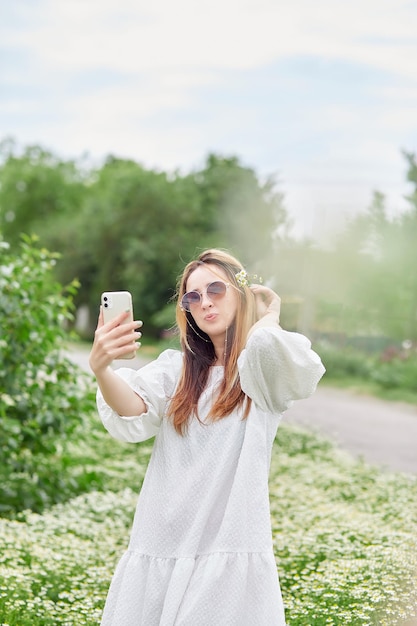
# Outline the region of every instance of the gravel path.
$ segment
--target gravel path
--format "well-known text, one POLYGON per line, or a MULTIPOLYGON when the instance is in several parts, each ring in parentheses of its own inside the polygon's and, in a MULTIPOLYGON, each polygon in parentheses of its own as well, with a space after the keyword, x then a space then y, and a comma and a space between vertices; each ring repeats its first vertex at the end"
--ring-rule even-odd
MULTIPOLYGON (((310 399, 295 402, 284 416, 285 422, 299 425, 331 439, 341 448, 371 464, 377 465, 389 471, 404 472, 417 475, 417 406, 402 403, 386 402, 379 399, 321 385, 310 399)), ((73 349, 68 356, 84 369, 90 372, 88 364, 88 350, 73 349)), ((136 358, 131 361, 116 361, 116 367, 121 365, 138 368, 146 362, 142 359, 136 358)))

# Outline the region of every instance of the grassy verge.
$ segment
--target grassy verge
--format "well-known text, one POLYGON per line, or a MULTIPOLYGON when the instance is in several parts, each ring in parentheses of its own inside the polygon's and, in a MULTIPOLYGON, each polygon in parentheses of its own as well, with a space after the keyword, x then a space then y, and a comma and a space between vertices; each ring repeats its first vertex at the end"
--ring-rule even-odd
POLYGON ((349 390, 359 395, 364 395, 373 396, 391 402, 404 402, 410 404, 417 405, 417 392, 411 390, 400 388, 385 388, 374 382, 366 380, 362 380, 358 377, 352 376, 345 376, 341 378, 334 378, 330 375, 325 375, 319 384, 326 386, 349 390))
POLYGON ((339 348, 328 346, 315 346, 324 363, 327 371, 322 383, 345 388, 349 388, 357 392, 376 396, 388 401, 400 401, 417 404, 417 355, 415 351, 375 354, 371 355, 351 348, 339 348))
MULTIPOLYGON (((271 469, 271 510, 275 550, 289 626, 361 625, 395 626, 414 614, 417 600, 417 480, 401 475, 383 474, 338 452, 327 442, 302 430, 282 425, 274 448, 271 469)), ((98 624, 107 589, 116 563, 127 544, 135 504, 150 452, 150 446, 124 445, 114 441, 96 425, 83 446, 74 450, 74 459, 98 467, 106 474, 109 491, 88 493, 56 506, 40 515, 27 512, 18 521, 0 520, 0 623, 9 626, 94 626, 98 624)))

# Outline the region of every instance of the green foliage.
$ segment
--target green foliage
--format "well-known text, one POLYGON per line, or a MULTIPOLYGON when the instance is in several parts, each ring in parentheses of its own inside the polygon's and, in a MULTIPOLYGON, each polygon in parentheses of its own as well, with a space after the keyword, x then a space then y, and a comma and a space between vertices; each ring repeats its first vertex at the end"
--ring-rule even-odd
MULTIPOLYGON (((385 207, 385 196, 376 191, 368 209, 355 215, 347 224, 343 231, 333 238, 330 245, 320 247, 309 241, 299 243, 286 239, 278 243, 271 269, 276 287, 284 302, 299 300, 299 306, 295 316, 299 329, 309 335, 316 330, 356 336, 382 335, 401 341, 408 339, 417 342, 417 274, 414 270, 417 265, 417 189, 408 197, 410 208, 391 218, 385 207)), ((415 155, 406 155, 409 168, 407 177, 414 186, 417 180, 415 155)))
POLYGON ((308 241, 296 241, 288 236, 290 224, 282 196, 273 175, 262 181, 254 170, 242 164, 238 157, 209 154, 202 168, 186 174, 149 170, 135 161, 109 156, 102 166, 92 170, 82 160, 66 161, 37 145, 19 149, 12 140, 0 143, 0 227, 13 247, 19 243, 20 233, 37 233, 43 246, 61 253, 62 260, 55 270, 58 281, 65 285, 77 276, 81 285, 74 297, 76 305, 88 305, 90 320, 86 335, 91 336, 97 316, 100 292, 109 289, 129 289, 133 294, 135 312, 145 323, 145 333, 157 337, 164 328, 160 324, 173 323, 168 311, 159 315, 174 296, 176 279, 184 264, 205 247, 225 247, 235 253, 251 271, 259 274, 281 294, 284 316, 293 328, 311 336, 315 330, 356 335, 381 334, 397 340, 417 340, 417 260, 417 166, 415 154, 404 153, 408 170, 406 175, 413 188, 408 197, 409 209, 392 217, 386 211, 384 194, 376 191, 368 209, 355 215, 327 247, 308 241), (285 303, 290 301, 292 309, 286 318, 285 303))
POLYGON ((359 351, 349 348, 340 349, 326 345, 326 347, 321 346, 317 349, 326 368, 326 377, 333 379, 342 379, 346 377, 369 378, 374 366, 374 359, 359 351))
POLYGON ((355 626, 394 626, 417 613, 417 580, 415 575, 417 564, 417 484, 413 477, 383 473, 334 450, 329 444, 297 428, 283 428, 278 435, 279 446, 272 457, 270 491, 275 547, 288 624, 294 626, 350 625, 355 626), (285 502, 285 515, 281 504, 285 502))
POLYGON ((356 380, 360 382, 368 381, 383 390, 400 390, 413 393, 417 393, 417 354, 413 351, 399 350, 395 348, 385 350, 382 354, 370 355, 352 348, 337 348, 327 345, 316 348, 326 368, 326 380, 342 380, 347 379, 351 381, 356 380))
POLYGON ((200 238, 199 221, 199 201, 196 189, 191 180, 176 176, 169 177, 164 173, 146 170, 135 162, 111 158, 98 173, 80 217, 80 229, 77 249, 78 258, 74 258, 73 270, 77 271, 82 284, 78 301, 87 303, 95 315, 101 291, 127 288, 132 292, 135 314, 145 321, 147 332, 153 332, 153 315, 167 305, 175 290, 175 283, 182 264, 181 255, 187 257, 193 254, 196 241, 200 238))
POLYGON ((70 227, 73 218, 80 206, 87 188, 84 183, 84 174, 80 166, 72 161, 63 161, 55 155, 39 146, 29 146, 20 151, 14 142, 6 140, 0 143, 0 159, 2 163, 0 170, 0 231, 13 248, 19 246, 21 233, 40 234, 49 231, 56 233, 56 222, 61 221, 61 233, 70 227))
POLYGON ((402 389, 417 392, 417 356, 406 358, 395 358, 387 362, 383 361, 379 361, 370 373, 370 378, 379 385, 385 389, 402 389))
POLYGON ((28 507, 39 510, 49 503, 63 499, 68 492, 63 454, 67 440, 82 423, 83 415, 94 407, 92 394, 86 390, 86 377, 64 354, 66 335, 64 324, 72 320, 73 314, 72 296, 77 288, 74 282, 66 290, 53 279, 52 271, 56 260, 56 255, 36 246, 33 240, 24 237, 18 254, 10 253, 6 243, 1 241, 2 262, 0 269, 0 498, 0 510, 4 515, 28 507), (55 465, 56 472, 50 472, 50 459, 55 465))
POLYGON ((372 330, 400 340, 408 339, 417 341, 417 273, 411 269, 417 266, 417 207, 413 206, 395 218, 388 218, 383 194, 376 192, 367 212, 353 219, 339 239, 337 256, 343 261, 345 292, 345 303, 350 311, 357 310, 357 314, 353 313, 356 320, 356 327, 362 327, 366 332, 372 330))
POLYGON ((206 219, 207 245, 214 247, 224 246, 233 250, 238 257, 253 271, 265 272, 265 266, 271 255, 274 242, 278 237, 278 232, 286 226, 287 215, 283 202, 283 195, 277 191, 277 185, 273 177, 269 177, 264 183, 260 182, 254 170, 243 166, 236 157, 225 158, 214 154, 210 154, 203 169, 195 173, 194 177, 201 199, 202 214, 206 219))
POLYGON ((76 305, 87 305, 90 312, 90 334, 95 327, 100 293, 105 290, 127 289, 132 291, 136 314, 146 322, 146 333, 156 336, 165 328, 159 325, 167 316, 157 316, 174 295, 176 280, 185 262, 194 257, 197 250, 210 246, 232 248, 249 266, 250 270, 265 274, 261 261, 271 253, 278 229, 287 221, 282 199, 272 178, 261 184, 253 170, 241 165, 237 157, 224 158, 210 154, 203 168, 186 175, 149 170, 134 161, 109 156, 101 167, 94 170, 84 167, 82 162, 64 161, 37 145, 19 149, 13 141, 4 141, 0 146, 0 227, 11 245, 16 246, 22 233, 37 234, 43 246, 61 253, 61 263, 54 269, 59 282, 67 284, 77 277, 81 285, 75 297, 76 305))
POLYGON ((73 259, 72 270, 77 272, 82 284, 78 301, 88 303, 91 310, 96 311, 100 292, 106 289, 128 288, 132 291, 135 311, 146 322, 146 332, 159 331, 172 325, 174 321, 169 309, 161 315, 175 292, 175 283, 184 263, 194 256, 197 247, 226 245, 240 250, 249 261, 258 258, 272 246, 274 229, 285 219, 279 194, 273 193, 271 180, 262 187, 253 171, 242 167, 236 158, 226 159, 210 156, 204 169, 191 175, 182 176, 177 173, 169 176, 165 173, 147 170, 133 161, 109 158, 96 175, 79 217, 79 231, 76 257, 68 250, 73 259), (248 247, 249 232, 252 243, 248 247))

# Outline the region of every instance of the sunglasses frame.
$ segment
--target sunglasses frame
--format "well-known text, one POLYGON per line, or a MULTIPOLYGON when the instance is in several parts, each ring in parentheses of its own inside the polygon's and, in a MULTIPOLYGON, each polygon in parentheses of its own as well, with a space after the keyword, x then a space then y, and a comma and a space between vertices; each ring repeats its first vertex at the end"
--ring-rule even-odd
POLYGON ((220 280, 215 280, 207 285, 206 289, 201 292, 194 290, 184 293, 181 299, 180 306, 181 309, 187 312, 191 311, 190 307, 193 306, 201 305, 202 296, 205 294, 212 302, 222 298, 226 295, 227 291, 230 286, 230 283, 220 280), (185 297, 190 294, 198 294, 199 299, 193 303, 186 306, 185 307, 183 303, 185 297), (225 286, 224 292, 220 293, 215 293, 211 295, 209 291, 210 287, 215 284, 219 284, 219 283, 225 286), (214 295, 214 298, 211 296, 214 295))

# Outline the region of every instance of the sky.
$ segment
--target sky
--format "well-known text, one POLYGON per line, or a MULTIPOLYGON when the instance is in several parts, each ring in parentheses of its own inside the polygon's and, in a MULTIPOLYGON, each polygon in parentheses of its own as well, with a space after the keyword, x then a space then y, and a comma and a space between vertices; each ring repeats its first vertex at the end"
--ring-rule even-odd
POLYGON ((274 175, 294 225, 292 234, 302 237, 332 236, 348 217, 369 207, 374 189, 385 194, 387 210, 394 216, 408 207, 405 197, 412 189, 406 180, 407 166, 402 151, 417 152, 417 2, 401 0, 209 0, 31 0, 0 0, 0 139, 11 136, 22 146, 36 143, 64 158, 80 158, 87 153, 90 162, 99 163, 108 155, 135 159, 146 167, 185 173, 203 166, 208 153, 238 157, 243 165, 253 168, 261 179, 274 175))

